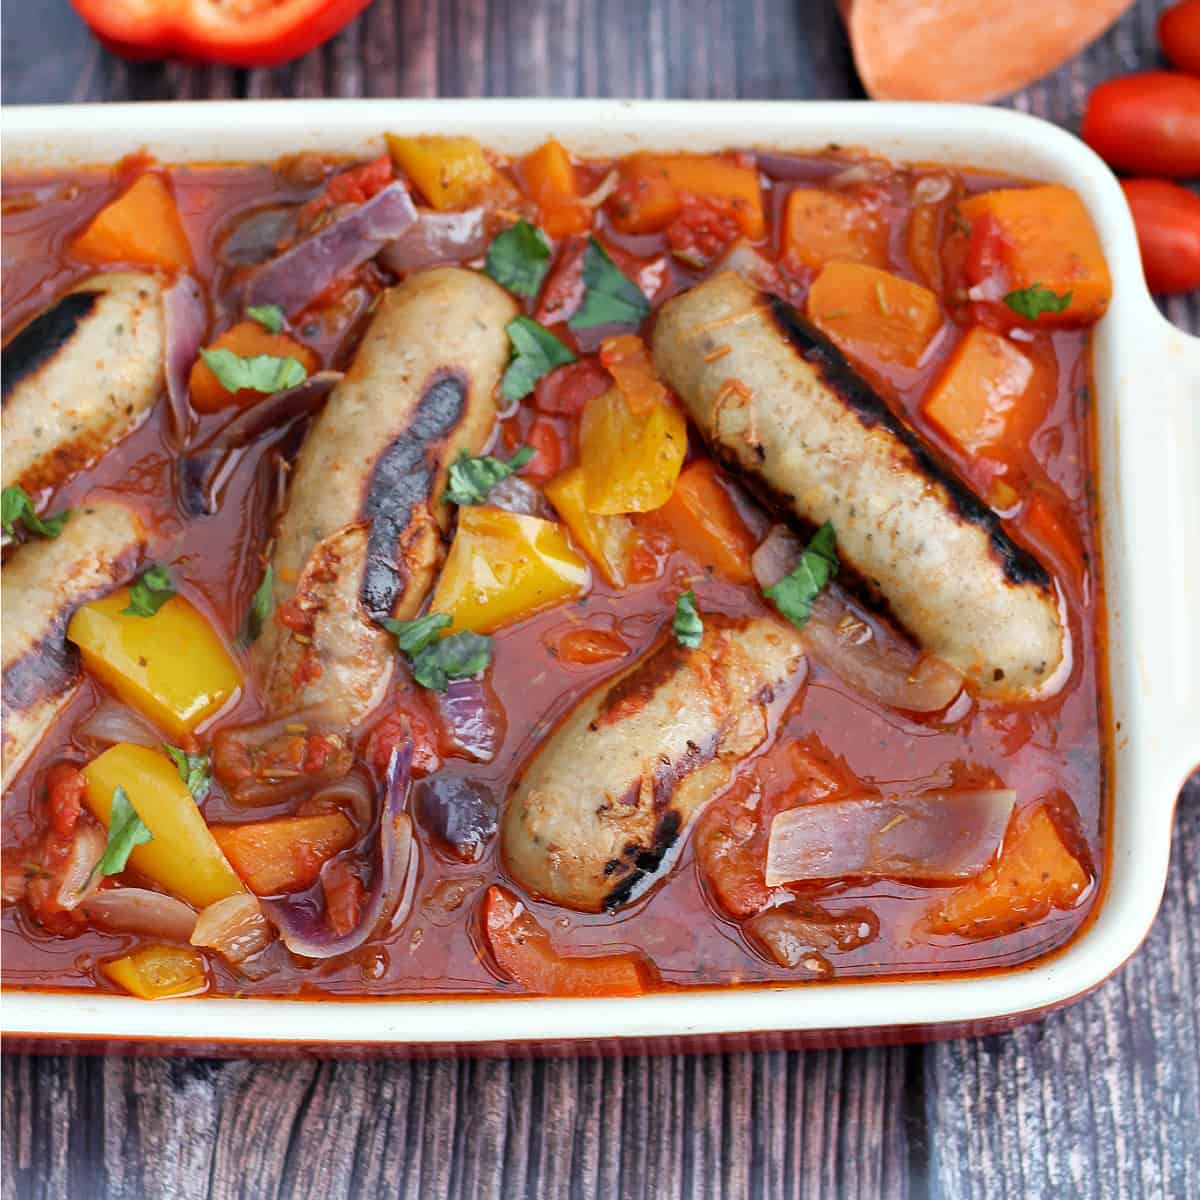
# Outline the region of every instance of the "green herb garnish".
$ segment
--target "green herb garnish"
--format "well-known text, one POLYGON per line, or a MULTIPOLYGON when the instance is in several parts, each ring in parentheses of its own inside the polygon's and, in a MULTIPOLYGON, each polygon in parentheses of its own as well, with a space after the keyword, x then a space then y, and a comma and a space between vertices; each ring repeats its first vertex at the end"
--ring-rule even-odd
POLYGON ((696 598, 693 590, 689 589, 677 598, 672 628, 678 643, 688 648, 695 648, 699 646, 703 635, 703 624, 696 605, 696 598))
POLYGON ((284 312, 279 305, 269 304, 248 307, 246 311, 249 317, 276 335, 282 331, 284 323, 284 312))
POLYGON ((493 238, 487 252, 485 270, 488 275, 504 287, 519 295, 531 297, 536 295, 548 269, 551 255, 550 243, 542 230, 522 219, 493 238))
POLYGON ((245 357, 225 349, 201 349, 200 354, 223 387, 232 394, 244 389, 270 394, 297 386, 307 378, 306 369, 299 360, 291 356, 260 355, 245 357))
POLYGON ((163 747, 174 763, 182 780, 187 786, 194 799, 199 803, 207 794, 210 788, 212 771, 210 756, 203 754, 194 754, 186 752, 180 748, 168 743, 163 743, 163 747))
POLYGON ((815 599, 838 570, 835 533, 832 525, 827 521, 816 533, 801 554, 799 563, 791 573, 764 590, 764 594, 772 600, 779 612, 801 630, 809 619, 815 599))
POLYGON ((537 381, 556 367, 576 362, 575 355, 555 336, 531 318, 519 315, 507 324, 506 328, 513 350, 513 356, 502 379, 502 396, 509 401, 520 400, 532 392, 537 381))
POLYGON ((396 636, 399 649, 409 657, 413 678, 421 686, 433 691, 444 692, 450 680, 469 678, 484 670, 490 662, 492 639, 469 631, 461 631, 442 638, 438 632, 452 622, 448 614, 429 613, 408 622, 386 618, 380 623, 396 636))
POLYGON ((50 539, 57 538, 70 515, 69 509, 46 519, 38 517, 31 498, 25 490, 17 484, 3 488, 0 498, 0 524, 6 534, 16 536, 16 525, 19 521, 28 532, 50 539))
POLYGON ((268 563, 261 582, 254 592, 245 618, 243 632, 243 641, 248 644, 253 643, 259 636, 273 609, 273 567, 268 563))
POLYGON ((503 461, 489 455, 473 456, 463 449, 449 470, 445 500, 461 506, 482 504, 494 486, 512 475, 531 460, 534 455, 533 447, 521 446, 508 461, 503 461))
POLYGON ((1069 291, 1061 295, 1044 287, 1039 283, 1035 283, 1027 288, 1011 292, 1004 297, 1005 304, 1019 315, 1031 321, 1036 320, 1042 313, 1060 313, 1068 309, 1074 292, 1069 291))
POLYGON ((122 611, 121 615, 144 617, 153 617, 165 603, 173 597, 176 593, 170 574, 165 567, 156 565, 149 568, 130 588, 130 605, 122 611))
POLYGON ((124 870, 131 852, 136 846, 153 841, 153 835, 131 804, 123 787, 118 785, 114 790, 109 817, 105 850, 93 872, 105 876, 117 874, 124 870))
POLYGON ((582 274, 585 291, 583 303, 567 322, 571 329, 583 329, 612 324, 638 325, 650 312, 650 305, 638 286, 622 273, 600 243, 592 236, 583 257, 582 274))

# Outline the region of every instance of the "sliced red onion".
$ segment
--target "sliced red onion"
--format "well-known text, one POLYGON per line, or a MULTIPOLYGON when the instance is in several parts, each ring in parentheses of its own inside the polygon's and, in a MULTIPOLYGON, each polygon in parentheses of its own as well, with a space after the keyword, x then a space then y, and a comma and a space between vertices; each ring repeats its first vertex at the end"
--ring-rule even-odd
POLYGON ((380 261, 388 270, 400 275, 447 263, 466 261, 484 254, 487 243, 484 222, 484 210, 478 207, 460 212, 438 212, 421 209, 417 220, 397 238, 385 245, 379 255, 380 261))
POLYGON ((980 790, 887 797, 870 797, 804 804, 777 814, 771 825, 764 876, 767 886, 847 877, 886 878, 933 882, 967 879, 977 875, 995 858, 1009 823, 1017 796, 1010 790, 980 790))
POLYGON ((375 788, 365 768, 356 765, 342 778, 325 785, 313 793, 311 800, 320 810, 320 802, 332 803, 341 808, 348 808, 352 813, 358 828, 363 831, 370 827, 374 816, 375 800, 375 788))
POLYGON ((383 246, 401 236, 418 218, 406 185, 395 181, 363 203, 337 217, 317 232, 257 269, 249 278, 244 295, 244 305, 277 304, 290 316, 297 313, 328 288, 338 276, 345 274, 376 255, 383 246))
POLYGON ((765 291, 779 291, 780 283, 778 271, 773 264, 744 239, 739 239, 714 267, 714 275, 727 271, 734 271, 752 286, 765 291))
POLYGON ((545 498, 541 490, 518 476, 512 475, 492 487, 487 496, 487 503, 492 506, 515 513, 550 520, 555 520, 555 512, 545 498))
POLYGON ((340 371, 323 371, 315 374, 293 388, 274 393, 240 412, 199 447, 178 461, 180 495, 186 511, 193 515, 213 514, 218 510, 222 490, 243 449, 268 433, 282 435, 297 421, 310 416, 317 411, 330 391, 344 377, 340 371))
POLYGON ((601 182, 592 192, 580 197, 580 203, 589 207, 596 208, 602 205, 616 190, 620 182, 620 174, 619 169, 615 167, 609 171, 601 182))
POLYGON ((483 679, 464 679, 451 681, 444 692, 435 694, 444 727, 454 745, 467 757, 480 762, 490 762, 501 744, 506 730, 506 722, 503 711, 489 685, 483 679))
POLYGON ((185 442, 192 423, 188 382, 190 372, 197 359, 207 325, 207 314, 201 289, 191 277, 185 274, 162 294, 165 332, 164 371, 169 404, 169 427, 172 440, 176 447, 181 447, 185 442))
POLYGON ((879 934, 879 923, 875 913, 865 907, 834 914, 818 905, 801 901, 793 901, 762 911, 746 923, 746 933, 761 945, 780 966, 794 969, 801 966, 822 977, 833 973, 832 965, 821 951, 848 951, 869 943, 879 934))
POLYGON ((70 852, 66 862, 55 899, 58 905, 65 909, 73 909, 82 903, 95 891, 102 879, 96 869, 105 851, 106 839, 105 832, 89 820, 81 820, 76 827, 70 852))
POLYGON ((74 736, 89 740, 101 746, 128 743, 160 749, 163 739, 149 724, 127 707, 114 699, 104 698, 97 707, 76 729, 74 736))
POLYGON ((792 154, 765 152, 756 152, 755 156, 758 169, 771 179, 788 182, 806 182, 815 183, 824 182, 844 171, 853 164, 846 159, 817 154, 792 154))
POLYGON ((446 772, 440 772, 418 783, 415 791, 414 808, 417 819, 426 831, 434 836, 457 858, 465 862, 478 862, 497 831, 497 806, 490 790, 480 782, 446 772))
POLYGON ((174 897, 148 889, 125 887, 101 890, 82 904, 83 910, 91 921, 101 929, 153 938, 160 938, 186 944, 192 936, 197 920, 197 914, 189 905, 174 897))
POLYGON ((304 958, 325 959, 345 954, 359 947, 380 927, 401 917, 410 906, 415 883, 415 853, 411 819, 404 810, 410 788, 413 745, 411 741, 393 751, 388 769, 383 806, 377 830, 378 856, 373 881, 357 926, 347 934, 338 936, 329 929, 318 897, 320 888, 312 889, 303 897, 284 900, 260 900, 263 910, 278 929, 282 940, 291 952, 304 958))
POLYGON ((756 581, 763 590, 776 584, 796 567, 803 548, 802 544, 786 525, 778 523, 771 527, 765 539, 757 548, 752 556, 751 565, 756 581))
POLYGON ((205 907, 196 919, 189 940, 193 946, 215 950, 230 963, 238 964, 263 950, 272 940, 272 930, 263 913, 258 898, 249 893, 239 893, 224 898, 205 907))
POLYGON ((219 256, 222 261, 233 266, 253 266, 261 264, 275 255, 281 245, 290 241, 296 235, 299 205, 262 208, 240 219, 221 243, 219 256))

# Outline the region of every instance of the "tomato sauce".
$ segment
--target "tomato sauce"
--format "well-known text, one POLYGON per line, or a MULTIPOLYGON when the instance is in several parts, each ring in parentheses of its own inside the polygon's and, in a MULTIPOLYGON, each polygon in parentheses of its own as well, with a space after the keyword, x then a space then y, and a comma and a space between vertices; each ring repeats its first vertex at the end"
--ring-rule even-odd
MULTIPOLYGON (((971 317, 945 304, 950 315, 917 367, 903 367, 864 354, 854 364, 981 496, 1005 481, 1011 531, 1051 569, 1070 630, 1071 660, 1066 682, 1049 698, 1021 704, 960 697, 947 715, 906 715, 857 693, 831 671, 810 660, 807 683, 780 721, 775 738, 742 765, 729 794, 737 798, 757 789, 765 808, 781 807, 792 784, 791 745, 813 735, 868 788, 887 794, 952 788, 962 772, 1001 779, 1024 809, 1052 791, 1071 797, 1089 850, 1092 884, 1079 903, 1003 936, 971 938, 923 933, 922 916, 947 889, 888 880, 848 881, 793 889, 834 914, 867 908, 878 918, 879 936, 831 956, 836 979, 923 975, 1010 967, 1063 946, 1083 924, 1102 890, 1107 757, 1102 606, 1093 479, 1094 435, 1086 329, 1022 331, 1020 344, 1054 381, 1045 416, 1005 466, 963 452, 923 416, 922 403, 965 335, 971 317), (1051 544, 1022 519, 1034 494, 1048 498, 1062 535, 1051 544)), ((756 585, 727 583, 685 553, 658 542, 637 581, 614 588, 595 569, 586 595, 496 632, 489 676, 508 729, 495 760, 484 765, 449 756, 440 769, 482 783, 501 802, 521 765, 580 696, 653 645, 682 587, 694 587, 704 611, 740 615, 769 611, 756 585), (576 661, 565 661, 562 646, 584 645, 576 661)), ((411 913, 398 928, 341 958, 318 963, 296 958, 277 941, 240 971, 211 955, 212 991, 240 995, 383 997, 441 994, 508 994, 518 990, 490 954, 479 918, 486 888, 507 881, 496 837, 476 864, 457 861, 416 821, 419 871, 411 913)), ((281 485, 277 453, 294 453, 298 438, 252 446, 231 471, 215 516, 187 516, 178 505, 163 403, 143 425, 53 497, 52 512, 71 506, 90 493, 107 490, 135 503, 151 522, 153 561, 170 563, 184 593, 232 645, 259 581, 281 485)), ((657 987, 789 982, 807 976, 776 964, 743 935, 697 864, 697 841, 724 799, 696 824, 671 869, 639 898, 617 912, 596 915, 569 911, 517 893, 562 955, 640 952, 657 987)), ((3 291, 5 340, 92 268, 70 260, 68 243, 144 164, 126 163, 115 169, 17 175, 4 179, 3 291)), ((210 339, 240 317, 230 295, 239 268, 228 260, 229 234, 248 214, 314 201, 338 163, 174 167, 167 172, 211 310, 210 339)), ((135 946, 138 939, 89 927, 53 934, 15 903, 2 912, 3 977, 6 986, 113 990, 96 965, 135 946)), ((709 273, 671 250, 729 236, 729 214, 684 206, 700 222, 692 232, 621 233, 600 207, 593 226, 619 267, 658 305, 709 273)), ((74 730, 104 697, 100 685, 88 677, 4 798, 6 862, 45 828, 45 780, 53 765, 87 760, 74 730)), ((553 461, 536 479, 577 462, 578 413, 589 389, 578 402, 530 395, 496 432, 497 455, 526 442, 553 461)), ((323 306, 301 329, 326 366, 345 367, 364 324, 371 297, 392 278, 370 265, 355 274, 351 302, 323 306)), ((889 271, 922 283, 905 241, 917 181, 939 172, 924 169, 877 171, 869 177, 889 232, 889 271)), ((784 253, 782 215, 790 192, 799 186, 831 186, 827 170, 822 183, 764 176, 768 237, 762 253, 776 263, 784 253)), ((291 807, 239 809, 216 783, 202 807, 208 822, 267 818, 291 807)), ((265 716, 251 684, 199 737, 265 716)), ((580 250, 570 237, 559 248, 548 286, 566 298, 574 281, 562 263, 580 250)), ((783 262, 787 298, 801 306, 814 273, 783 262)), ((582 356, 597 352, 601 336, 553 323, 553 330, 582 356)), ((953 171, 965 195, 1012 183, 953 171)), ((221 413, 199 414, 193 440, 200 442, 229 419, 221 413)), ((602 184, 612 163, 577 164, 588 187, 602 184)), ((769 520, 750 506, 744 519, 759 537, 769 520)), ((544 299, 525 308, 552 324, 544 299)), ((704 454, 694 430, 688 454, 704 454)))

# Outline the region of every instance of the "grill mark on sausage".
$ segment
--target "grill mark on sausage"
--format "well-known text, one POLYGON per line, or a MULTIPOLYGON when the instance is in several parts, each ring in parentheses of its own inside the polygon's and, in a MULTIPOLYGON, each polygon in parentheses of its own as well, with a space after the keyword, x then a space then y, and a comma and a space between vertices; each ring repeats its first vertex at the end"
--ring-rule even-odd
POLYGON ((377 620, 388 616, 407 582, 400 560, 401 539, 418 505, 430 499, 439 462, 435 446, 450 434, 465 414, 468 384, 462 372, 443 367, 428 379, 410 425, 387 447, 372 469, 362 513, 370 528, 361 596, 366 611, 377 620))
POLYGON ((617 864, 612 873, 608 869, 613 863, 606 864, 605 873, 612 874, 618 869, 629 869, 629 874, 618 883, 602 902, 603 910, 612 911, 627 902, 633 890, 644 876, 657 870, 664 856, 676 840, 682 823, 680 815, 675 809, 668 809, 658 819, 650 848, 626 847, 626 853, 632 855, 632 864, 622 860, 612 860, 617 864))
POLYGON ((36 374, 61 352, 71 340, 80 324, 92 311, 103 293, 92 291, 78 291, 67 295, 24 327, 2 351, 2 397, 5 402, 19 383, 36 374))
POLYGON ((777 330, 801 358, 815 368, 823 381, 857 417, 866 428, 882 427, 907 449, 919 471, 945 492, 957 516, 987 532, 992 553, 1000 564, 1008 581, 1015 586, 1032 585, 1050 593, 1050 576, 1034 556, 1011 540, 994 512, 980 501, 909 427, 903 423, 883 400, 854 370, 843 354, 819 331, 801 318, 789 304, 775 297, 768 297, 767 310, 777 330))

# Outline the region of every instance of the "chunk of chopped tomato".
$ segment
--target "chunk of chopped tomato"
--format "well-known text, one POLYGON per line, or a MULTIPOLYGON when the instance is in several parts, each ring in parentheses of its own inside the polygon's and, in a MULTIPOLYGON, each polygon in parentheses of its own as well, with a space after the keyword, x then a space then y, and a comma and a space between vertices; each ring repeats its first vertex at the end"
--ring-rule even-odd
POLYGON ((534 388, 533 405, 541 412, 551 415, 577 417, 590 399, 606 391, 613 384, 610 375, 594 358, 587 358, 556 368, 538 380, 534 388))
POLYGON ((398 699, 395 708, 384 716, 368 735, 364 751, 365 760, 380 779, 386 774, 393 751, 411 739, 413 743, 413 772, 417 776, 431 774, 441 767, 440 741, 438 723, 415 692, 405 691, 398 699))
POLYGON ((586 626, 568 629, 548 638, 547 643, 559 661, 576 665, 592 665, 622 658, 630 654, 630 647, 619 635, 611 631, 586 626))
POLYGON ((681 197, 680 210, 666 230, 667 241, 676 256, 695 265, 702 265, 717 257, 739 236, 741 229, 734 203, 727 198, 713 196, 707 197, 685 194, 681 197))

